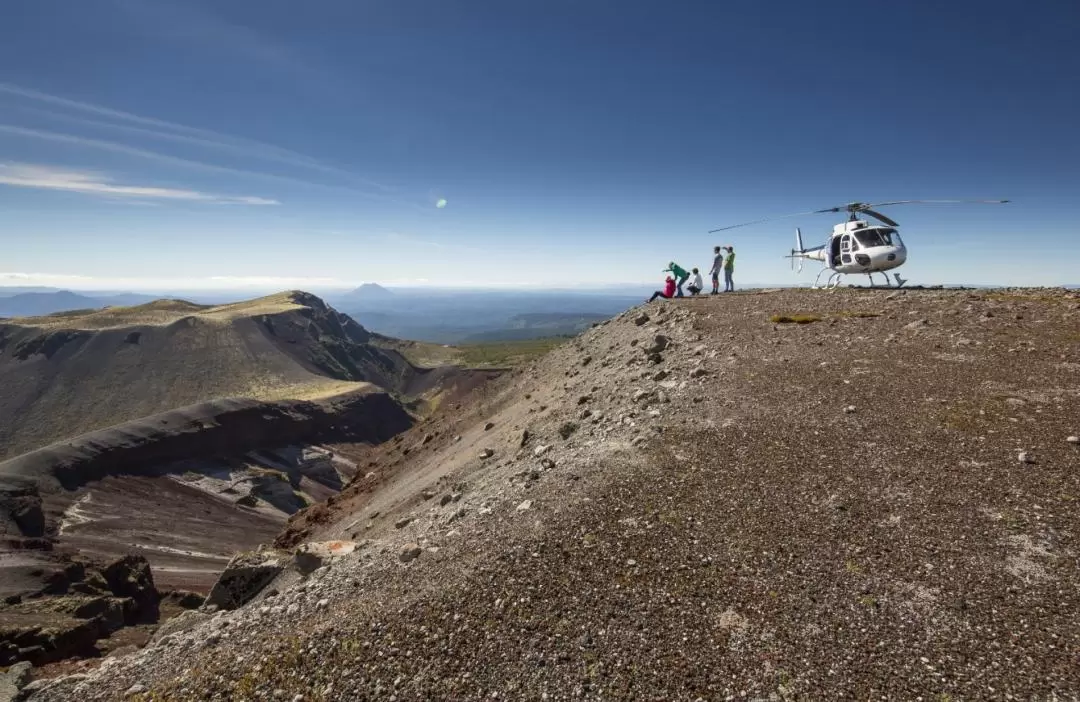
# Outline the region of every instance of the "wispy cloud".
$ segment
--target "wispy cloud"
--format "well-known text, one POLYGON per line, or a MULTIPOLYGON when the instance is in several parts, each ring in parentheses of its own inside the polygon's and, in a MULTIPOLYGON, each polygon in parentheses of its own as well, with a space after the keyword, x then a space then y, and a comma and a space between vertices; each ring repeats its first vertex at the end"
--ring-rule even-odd
POLYGON ((47 117, 92 127, 120 131, 128 134, 178 142, 220 151, 243 157, 273 162, 334 176, 348 183, 389 191, 389 187, 341 168, 321 162, 313 157, 271 144, 122 111, 91 103, 73 100, 0 81, 0 93, 17 97, 24 100, 46 104, 83 115, 88 114, 104 119, 94 119, 56 111, 33 110, 47 117))
POLYGON ((254 205, 279 205, 277 200, 251 196, 229 196, 184 189, 165 188, 153 186, 121 184, 102 174, 87 172, 67 170, 32 164, 0 164, 0 185, 63 191, 110 197, 197 202, 213 204, 254 205))
POLYGON ((358 196, 378 201, 389 202, 428 214, 430 210, 416 203, 393 197, 381 192, 374 192, 344 185, 327 184, 290 176, 230 167, 169 155, 116 142, 8 124, 0 124, 0 134, 4 133, 77 146, 108 151, 150 160, 165 164, 197 169, 212 172, 260 179, 288 184, 350 192, 358 196))
MULTIPOLYGON (((283 175, 235 168, 169 155, 116 142, 7 124, 0 124, 0 133, 4 133, 123 154, 166 164, 225 174, 258 178, 303 186, 336 188, 341 186, 332 186, 283 175)), ((377 194, 368 194, 372 197, 381 197, 377 194)))

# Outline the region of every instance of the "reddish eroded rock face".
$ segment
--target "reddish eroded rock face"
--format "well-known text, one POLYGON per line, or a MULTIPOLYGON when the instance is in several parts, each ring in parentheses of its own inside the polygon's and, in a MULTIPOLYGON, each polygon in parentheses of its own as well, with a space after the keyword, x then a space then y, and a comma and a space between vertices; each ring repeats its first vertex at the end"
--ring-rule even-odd
MULTIPOLYGON (((318 497, 330 497, 353 470, 347 463, 331 465, 328 451, 316 451, 316 458, 305 457, 307 449, 286 450, 293 443, 346 440, 380 443, 412 425, 414 420, 390 395, 370 389, 320 402, 259 403, 251 401, 223 401, 175 411, 84 436, 0 464, 0 526, 7 532, 10 549, 20 549, 22 561, 55 545, 74 547, 96 559, 116 558, 131 550, 169 567, 169 586, 206 591, 234 552, 250 549, 273 538, 287 516, 312 500, 297 491, 307 491, 318 497), (231 471, 231 466, 249 474, 246 483, 236 474, 220 484, 221 493, 208 494, 195 479, 231 471), (225 493, 247 484, 251 495, 225 493), (32 542, 45 534, 47 543, 32 542), (224 537, 218 530, 227 525, 224 537)), ((24 592, 23 576, 10 570, 17 562, 0 562, 0 591, 24 592)))

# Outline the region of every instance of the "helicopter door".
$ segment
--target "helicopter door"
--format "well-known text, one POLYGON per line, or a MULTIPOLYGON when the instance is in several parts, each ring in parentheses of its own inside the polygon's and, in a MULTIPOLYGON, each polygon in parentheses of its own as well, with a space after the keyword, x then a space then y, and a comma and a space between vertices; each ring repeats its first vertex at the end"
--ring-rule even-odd
POLYGON ((853 235, 849 233, 845 233, 841 236, 840 243, 840 258, 842 264, 852 264, 853 239, 853 235))

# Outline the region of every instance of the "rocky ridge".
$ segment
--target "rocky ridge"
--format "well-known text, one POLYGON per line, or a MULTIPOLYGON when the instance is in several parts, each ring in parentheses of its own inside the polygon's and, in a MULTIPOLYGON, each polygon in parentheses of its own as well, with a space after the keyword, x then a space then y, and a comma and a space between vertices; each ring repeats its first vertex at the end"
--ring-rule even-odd
POLYGON ((31 700, 502 699, 1074 698, 1080 695, 1077 550, 1080 455, 1075 441, 1080 405, 1080 297, 1064 291, 837 291, 748 293, 635 309, 578 337, 522 373, 507 378, 476 405, 421 424, 393 443, 311 528, 313 540, 346 539, 353 543, 306 574, 256 588, 251 600, 234 610, 191 613, 187 627, 130 656, 106 659, 96 670, 35 686, 31 700))

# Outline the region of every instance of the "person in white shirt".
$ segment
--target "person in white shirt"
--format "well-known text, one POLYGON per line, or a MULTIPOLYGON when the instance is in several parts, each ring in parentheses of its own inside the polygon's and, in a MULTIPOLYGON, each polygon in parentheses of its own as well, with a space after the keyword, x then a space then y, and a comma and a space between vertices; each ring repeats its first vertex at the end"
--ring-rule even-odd
POLYGON ((723 254, 720 246, 714 246, 714 262, 711 270, 712 286, 712 290, 711 294, 715 295, 719 293, 719 278, 723 265, 724 254, 723 254))
POLYGON ((703 289, 703 282, 702 277, 699 272, 698 268, 692 268, 692 280, 687 289, 694 296, 698 295, 703 289))

